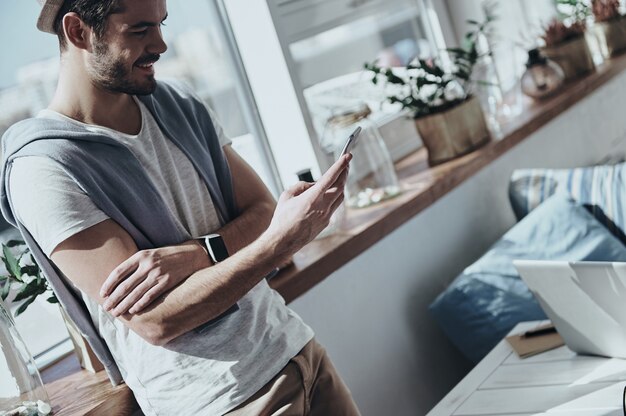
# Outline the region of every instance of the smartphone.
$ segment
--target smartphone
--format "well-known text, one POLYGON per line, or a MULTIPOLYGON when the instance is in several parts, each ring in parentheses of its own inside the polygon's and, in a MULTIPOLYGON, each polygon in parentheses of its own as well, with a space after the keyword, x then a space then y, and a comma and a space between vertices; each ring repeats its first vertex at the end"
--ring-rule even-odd
POLYGON ((361 127, 357 127, 353 132, 348 138, 346 142, 340 155, 340 157, 351 151, 356 145, 358 141, 359 134, 361 133, 361 127))

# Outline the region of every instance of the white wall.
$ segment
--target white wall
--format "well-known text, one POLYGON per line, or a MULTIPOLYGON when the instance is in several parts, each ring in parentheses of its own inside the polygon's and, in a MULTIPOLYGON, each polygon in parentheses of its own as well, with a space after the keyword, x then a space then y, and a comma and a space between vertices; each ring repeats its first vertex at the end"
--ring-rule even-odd
POLYGON ((515 222, 507 197, 507 179, 515 167, 570 167, 596 163, 620 143, 620 149, 625 149, 626 119, 622 114, 626 104, 626 72, 569 110, 374 246, 336 272, 291 305, 314 329, 350 388, 364 416, 393 415, 423 415, 438 402, 469 369, 468 364, 450 344, 428 314, 427 307, 455 276, 476 259, 515 222))

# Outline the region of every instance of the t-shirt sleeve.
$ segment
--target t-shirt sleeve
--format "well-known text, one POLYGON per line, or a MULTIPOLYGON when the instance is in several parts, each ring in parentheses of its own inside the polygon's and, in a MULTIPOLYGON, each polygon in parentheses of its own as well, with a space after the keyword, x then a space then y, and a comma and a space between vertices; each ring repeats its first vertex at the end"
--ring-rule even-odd
POLYGON ((232 144, 232 140, 226 135, 222 126, 215 112, 209 107, 207 107, 210 116, 214 126, 219 142, 221 147, 232 144))
POLYGON ((101 222, 109 218, 106 214, 99 209, 77 183, 73 181, 58 163, 46 157, 34 156, 28 156, 15 159, 12 166, 9 181, 9 189, 11 201, 16 219, 24 225, 48 257, 59 244, 75 234, 101 222))

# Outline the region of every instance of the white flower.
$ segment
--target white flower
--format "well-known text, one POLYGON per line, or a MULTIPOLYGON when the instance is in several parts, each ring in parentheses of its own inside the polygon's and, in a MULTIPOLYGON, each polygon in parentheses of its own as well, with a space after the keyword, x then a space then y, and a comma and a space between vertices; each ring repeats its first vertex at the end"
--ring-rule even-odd
POLYGON ((444 94, 446 101, 450 102, 461 99, 465 98, 466 94, 459 82, 454 81, 448 84, 445 89, 444 94))
POLYGON ((52 410, 50 405, 47 403, 40 400, 37 401, 37 406, 39 414, 44 416, 50 414, 51 410, 52 410))

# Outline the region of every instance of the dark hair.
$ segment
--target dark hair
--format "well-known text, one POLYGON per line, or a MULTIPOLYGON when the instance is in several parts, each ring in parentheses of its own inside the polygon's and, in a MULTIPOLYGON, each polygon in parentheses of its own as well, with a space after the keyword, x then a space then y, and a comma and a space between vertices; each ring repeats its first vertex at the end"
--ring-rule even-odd
POLYGON ((55 19, 53 28, 58 37, 61 50, 65 50, 67 46, 67 42, 62 25, 63 18, 67 13, 74 12, 79 15, 82 20, 93 29, 97 37, 102 37, 105 31, 108 17, 115 12, 120 11, 120 0, 66 0, 60 9, 55 19))

